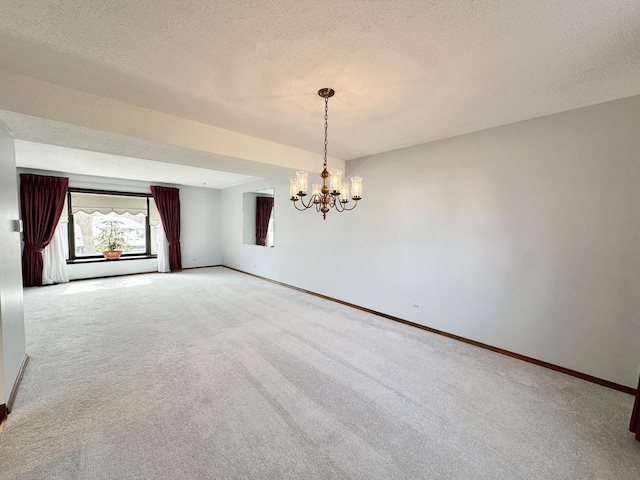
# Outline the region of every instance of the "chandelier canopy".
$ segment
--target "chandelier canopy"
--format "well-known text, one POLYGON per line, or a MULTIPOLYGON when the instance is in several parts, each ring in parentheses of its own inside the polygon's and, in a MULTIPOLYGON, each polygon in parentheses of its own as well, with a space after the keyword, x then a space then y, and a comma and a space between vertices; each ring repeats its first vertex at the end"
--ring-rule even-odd
POLYGON ((308 172, 298 171, 296 179, 290 180, 290 199, 297 210, 303 211, 315 206, 317 212, 322 212, 324 220, 331 207, 340 212, 353 210, 361 198, 362 192, 362 177, 351 177, 351 186, 347 183, 342 181, 342 170, 327 171, 328 101, 336 92, 330 88, 321 88, 317 94, 325 100, 324 133, 324 159, 323 170, 321 174, 322 184, 316 183, 312 185, 312 193, 306 205, 304 198, 307 194, 308 185, 307 180, 308 172), (347 208, 351 191, 351 198, 354 202, 352 206, 347 208))

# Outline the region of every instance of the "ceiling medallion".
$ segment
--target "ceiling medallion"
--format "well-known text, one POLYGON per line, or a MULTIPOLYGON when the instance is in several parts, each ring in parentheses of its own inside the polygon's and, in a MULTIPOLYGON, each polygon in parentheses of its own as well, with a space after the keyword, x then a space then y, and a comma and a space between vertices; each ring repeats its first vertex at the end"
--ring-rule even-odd
POLYGON ((327 171, 328 100, 336 93, 332 88, 321 88, 317 94, 325 100, 324 133, 324 159, 323 170, 321 174, 322 184, 312 184, 312 193, 307 205, 303 200, 307 193, 308 184, 307 182, 308 172, 300 171, 296 172, 298 178, 290 180, 290 198, 297 210, 303 211, 315 206, 317 211, 322 212, 324 220, 331 207, 340 212, 353 210, 361 198, 362 190, 362 177, 351 177, 351 186, 347 183, 342 181, 342 170, 327 171), (354 202, 353 206, 347 207, 351 191, 351 198, 354 202), (297 205, 299 200, 302 208, 297 205))

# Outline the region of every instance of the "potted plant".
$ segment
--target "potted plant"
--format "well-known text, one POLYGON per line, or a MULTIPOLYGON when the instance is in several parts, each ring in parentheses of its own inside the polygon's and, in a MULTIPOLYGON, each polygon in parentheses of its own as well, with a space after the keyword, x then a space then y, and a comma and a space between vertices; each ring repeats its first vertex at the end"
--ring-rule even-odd
POLYGON ((123 251, 131 250, 131 245, 128 243, 124 233, 124 229, 120 226, 120 222, 112 220, 107 220, 101 224, 98 228, 100 232, 96 239, 97 240, 96 249, 102 252, 106 259, 115 259, 119 258, 123 251))

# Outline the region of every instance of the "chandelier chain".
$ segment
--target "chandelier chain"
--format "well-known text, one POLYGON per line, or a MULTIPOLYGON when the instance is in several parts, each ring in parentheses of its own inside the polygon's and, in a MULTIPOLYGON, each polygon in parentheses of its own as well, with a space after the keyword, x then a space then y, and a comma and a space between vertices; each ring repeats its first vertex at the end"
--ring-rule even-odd
POLYGON ((324 118, 325 122, 324 127, 324 168, 326 171, 327 163, 327 156, 328 134, 328 97, 325 97, 325 114, 324 118))

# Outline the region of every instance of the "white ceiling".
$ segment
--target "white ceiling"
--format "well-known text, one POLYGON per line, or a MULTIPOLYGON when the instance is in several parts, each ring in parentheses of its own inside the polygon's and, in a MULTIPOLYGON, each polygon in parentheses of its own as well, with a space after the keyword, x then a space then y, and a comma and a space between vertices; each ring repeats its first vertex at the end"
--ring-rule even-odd
MULTIPOLYGON (((337 90, 329 105, 329 155, 346 160, 625 97, 640 94, 640 3, 636 0, 487 0, 309 1, 196 1, 154 0, 91 2, 68 0, 3 0, 0 4, 0 68, 12 72, 312 152, 322 151, 323 102, 315 92, 323 86, 337 90)), ((15 137, 41 141, 28 131, 30 122, 22 122, 22 130, 14 125, 15 137)), ((71 139, 59 138, 57 144, 69 146, 71 139)))

